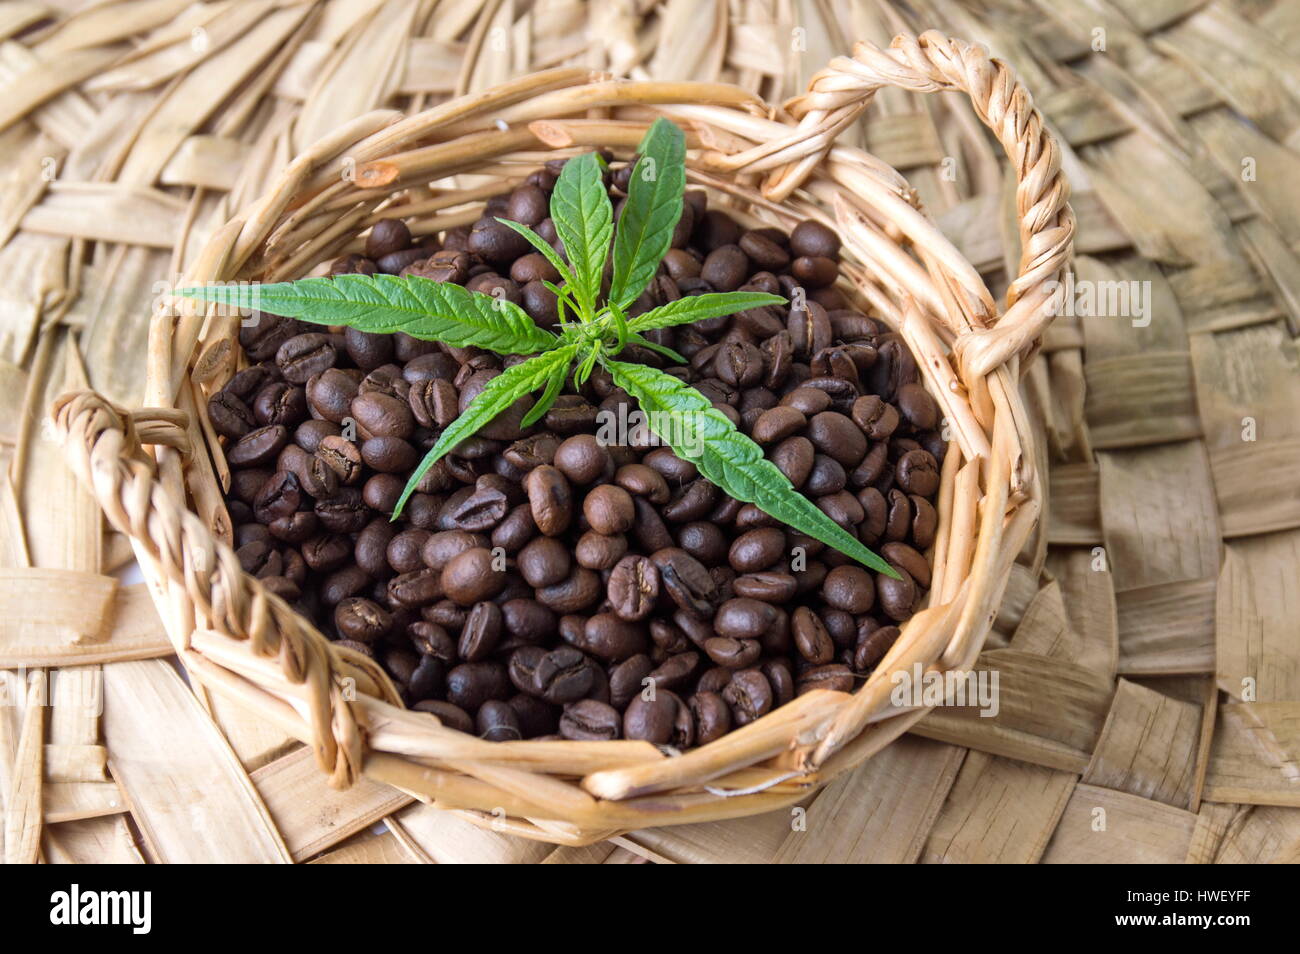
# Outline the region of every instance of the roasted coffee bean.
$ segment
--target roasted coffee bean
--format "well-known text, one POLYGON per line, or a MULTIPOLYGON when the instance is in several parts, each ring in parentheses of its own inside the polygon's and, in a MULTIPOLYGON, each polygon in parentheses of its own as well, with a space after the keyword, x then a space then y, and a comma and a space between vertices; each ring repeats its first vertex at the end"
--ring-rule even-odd
POLYGON ((227 453, 227 461, 232 468, 256 468, 274 464, 280 452, 288 442, 288 429, 281 425, 267 425, 250 431, 236 441, 227 453))
MULTIPOLYGON (((515 680, 521 691, 528 692, 554 704, 565 704, 587 696, 594 684, 595 672, 582 652, 570 646, 562 646, 538 656, 529 656, 528 660, 533 660, 531 681, 525 686, 518 683, 526 677, 526 672, 523 668, 527 661, 521 661, 521 676, 515 680)), ((527 649, 516 652, 512 659, 512 672, 515 658, 527 649)))
POLYGON ((891 619, 901 623, 912 614, 918 595, 916 584, 908 572, 897 564, 892 567, 900 576, 897 580, 882 573, 877 575, 876 583, 879 593, 881 610, 891 619))
POLYGON ((674 543, 673 538, 657 509, 642 497, 635 497, 634 502, 636 514, 632 534, 643 551, 654 553, 662 549, 672 547, 674 543))
POLYGON ((474 605, 467 617, 459 639, 458 652, 461 659, 471 662, 481 661, 491 655, 501 640, 504 630, 504 619, 502 609, 494 602, 479 602, 474 605))
POLYGON ((764 661, 759 667, 767 679, 772 691, 774 708, 785 704, 793 699, 796 693, 794 677, 789 662, 784 659, 770 659, 764 661))
POLYGON ((900 629, 895 626, 869 628, 864 626, 859 631, 853 655, 853 667, 857 672, 865 674, 875 668, 900 636, 900 629))
POLYGON ((549 202, 546 193, 535 185, 524 184, 518 187, 510 194, 504 217, 531 227, 537 227, 549 214, 549 202))
POLYGON ((441 570, 441 587, 445 595, 461 606, 467 607, 479 602, 492 599, 505 587, 506 577, 505 571, 497 568, 491 551, 484 547, 475 547, 461 552, 448 560, 441 570))
POLYGON ((379 391, 369 391, 358 395, 351 403, 351 415, 357 422, 359 430, 368 436, 406 438, 412 433, 415 423, 408 401, 379 391))
POLYGON ((715 631, 720 636, 736 639, 758 639, 771 627, 775 625, 777 618, 777 610, 769 604, 752 598, 738 597, 726 601, 719 608, 713 622, 715 631))
MULTIPOLYGON (((239 344, 251 361, 260 362, 274 357, 281 346, 301 331, 301 327, 297 321, 291 318, 272 315, 262 312, 254 311, 241 325, 239 332, 239 344)), ((236 395, 242 397, 252 396, 250 391, 236 395)))
POLYGON ((411 244, 412 238, 409 229, 401 219, 383 219, 375 224, 367 237, 365 245, 365 253, 367 257, 376 260, 386 255, 406 249, 411 244))
POLYGON ((790 480, 795 490, 801 489, 809 478, 813 468, 815 453, 812 443, 806 438, 801 436, 787 437, 771 451, 770 458, 775 466, 790 480))
POLYGON ((402 479, 393 474, 379 473, 369 478, 362 487, 362 500, 367 507, 385 514, 393 512, 406 484, 402 479))
POLYGON ((903 568, 921 588, 928 588, 931 581, 931 576, 929 564, 921 554, 911 547, 903 543, 897 542, 890 542, 883 545, 880 549, 880 555, 893 566, 903 568))
POLYGON ((731 710, 720 694, 713 692, 696 692, 690 699, 689 706, 694 722, 697 745, 705 745, 721 737, 731 730, 731 710))
POLYGON ((446 691, 446 661, 430 655, 422 655, 418 664, 412 673, 407 688, 407 694, 412 703, 444 695, 446 691))
POLYGON ((336 475, 339 484, 351 485, 359 481, 363 473, 361 453, 354 443, 340 436, 330 436, 322 439, 314 454, 336 475))
POLYGON ((256 422, 252 411, 244 401, 224 389, 213 395, 207 404, 208 417, 215 431, 222 436, 236 440, 241 438, 254 428, 256 422))
MULTIPOLYGON (((271 533, 278 540, 292 544, 299 544, 314 536, 319 528, 319 521, 312 511, 299 511, 271 521, 268 526, 271 533)), ((287 550, 286 561, 292 553, 300 561, 301 559, 296 550, 287 550)), ((286 571, 286 576, 293 576, 286 571)), ((305 563, 302 568, 305 574, 305 563)))
POLYGON ((928 549, 934 541, 934 537, 937 526, 937 514, 932 503, 924 498, 917 495, 911 495, 910 500, 912 507, 912 522, 911 531, 912 541, 915 547, 920 550, 928 549))
POLYGON ((554 464, 569 480, 578 485, 587 485, 605 475, 611 464, 611 460, 607 449, 599 443, 593 435, 581 434, 565 439, 554 451, 554 464))
POLYGON ((651 558, 660 575, 661 586, 674 603, 684 612, 700 620, 713 618, 718 601, 718 596, 716 584, 705 566, 684 550, 670 547, 655 551, 651 558))
POLYGON ((326 573, 340 567, 352 556, 353 544, 346 535, 327 533, 315 537, 303 543, 301 551, 304 560, 309 568, 319 573, 326 573))
POLYGON ((565 614, 578 612, 590 607, 602 598, 604 591, 599 575, 584 567, 579 566, 574 568, 568 577, 558 583, 537 589, 536 598, 557 613, 565 614))
POLYGON ((524 482, 534 520, 539 530, 547 536, 557 536, 567 529, 573 517, 573 502, 572 493, 567 479, 561 471, 550 465, 540 465, 529 472, 524 482))
POLYGON ((841 692, 852 692, 855 684, 852 672, 848 667, 841 664, 829 664, 805 670, 798 678, 796 685, 796 694, 801 695, 815 689, 824 689, 841 692))
POLYGON ((672 738, 677 720, 677 699, 669 692, 656 692, 650 700, 639 694, 631 700, 623 717, 623 734, 626 739, 646 741, 655 744, 668 744, 672 738))
POLYGON ((739 639, 731 637, 716 636, 703 640, 703 648, 712 662, 728 669, 737 670, 751 666, 761 657, 762 647, 757 639, 739 639))
POLYGON ((875 587, 871 574, 860 567, 852 565, 837 566, 830 571, 822 585, 821 594, 824 601, 831 607, 856 615, 869 612, 875 601, 875 587))
POLYGON ((609 674, 610 704, 620 710, 624 709, 633 696, 642 691, 650 674, 656 670, 654 664, 648 655, 641 653, 632 656, 610 667, 609 674))
POLYGON ((285 341, 276 352, 276 363, 285 379, 292 384, 305 385, 310 378, 334 366, 338 358, 339 348, 335 338, 328 334, 312 332, 298 335, 285 341))
POLYGON ((791 627, 795 644, 801 656, 813 665, 823 665, 831 662, 834 657, 835 645, 820 618, 814 611, 806 607, 800 607, 794 611, 791 627))
POLYGON ((559 732, 566 739, 585 741, 609 741, 620 738, 622 728, 623 718, 617 710, 609 704, 590 699, 584 699, 566 706, 559 720, 559 732))
POLYGON ((527 694, 517 693, 509 698, 508 703, 515 712, 523 737, 527 739, 545 736, 555 736, 559 730, 559 716, 561 712, 559 707, 527 694))
POLYGON ((364 464, 372 469, 385 473, 404 474, 413 469, 418 462, 420 456, 415 447, 407 441, 396 437, 382 436, 370 438, 362 443, 359 450, 364 464))
POLYGON ((785 557, 786 541, 784 532, 774 527, 766 527, 747 531, 737 538, 730 547, 728 558, 731 567, 739 573, 757 572, 773 566, 785 557))
POLYGON ((753 426, 752 437, 758 444, 775 444, 800 432, 807 424, 807 419, 801 411, 789 406, 779 406, 763 411, 753 426))
POLYGON ((334 497, 315 501, 314 509, 322 527, 328 531, 338 533, 358 533, 369 521, 372 515, 369 511, 359 491, 354 488, 342 487, 334 497))
POLYGON ((531 247, 523 237, 494 218, 485 217, 475 222, 471 230, 467 247, 468 251, 491 263, 507 263, 528 252, 531 247))
POLYGON ((494 661, 464 662, 447 672, 447 701, 463 710, 476 712, 482 704, 492 700, 507 700, 511 694, 510 683, 504 666, 494 661))
POLYGON ((448 664, 455 663, 457 656, 456 642, 443 626, 421 619, 410 624, 406 630, 414 647, 424 655, 430 656, 448 664))
POLYGON ((475 729, 480 737, 490 742, 515 741, 523 738, 516 712, 506 701, 490 700, 480 706, 475 718, 475 729))
POLYGON ((647 650, 646 630, 639 624, 622 619, 612 613, 598 613, 587 620, 583 627, 580 648, 587 653, 608 663, 616 663, 647 650))
POLYGON ((847 491, 842 490, 835 493, 821 496, 815 501, 817 506, 833 521, 851 533, 855 533, 858 525, 864 520, 865 510, 855 496, 847 491))
POLYGON ((342 638, 370 644, 375 642, 387 635, 392 628, 393 616, 375 603, 367 599, 354 597, 341 600, 336 606, 334 612, 335 625, 342 638))
POLYGON ((324 581, 320 589, 321 602, 328 606, 332 607, 345 598, 356 595, 372 583, 372 579, 364 570, 355 564, 334 571, 324 581))
POLYGON ((615 614, 623 620, 634 621, 646 618, 653 610, 660 592, 660 579, 658 570, 650 558, 639 555, 631 555, 623 558, 612 570, 607 586, 607 598, 615 614))
POLYGON ((796 597, 798 590, 798 583, 795 577, 789 573, 772 571, 761 571, 737 577, 732 585, 737 596, 755 599, 775 605, 782 605, 788 603, 796 597))
POLYGON ((714 523, 706 521, 688 523, 678 530, 678 543, 680 547, 697 560, 706 565, 714 565, 726 559, 728 544, 726 536, 720 527, 714 523))
POLYGON ((296 475, 287 471, 281 471, 274 474, 261 488, 254 499, 253 505, 256 518, 260 523, 269 524, 276 519, 289 516, 297 510, 302 500, 302 494, 296 475))
POLYGON ((442 570, 452 558, 468 550, 485 546, 485 541, 481 534, 477 534, 462 530, 450 530, 433 533, 428 537, 422 549, 422 557, 426 566, 436 570, 442 570))
POLYGON ((815 415, 809 422, 807 435, 817 450, 829 456, 846 467, 855 467, 865 455, 867 450, 867 440, 862 430, 848 417, 834 411, 825 411, 815 415))
POLYGON ((805 220, 795 227, 790 234, 789 242, 791 250, 795 255, 821 257, 833 259, 839 256, 840 244, 839 236, 831 229, 821 223, 811 220, 805 220))
POLYGON ((757 669, 750 668, 736 672, 722 693, 722 698, 729 704, 735 724, 740 727, 756 720, 771 710, 773 699, 771 687, 763 673, 757 669))
POLYGON ((606 535, 620 534, 632 529, 635 521, 635 507, 631 495, 621 487, 611 484, 605 484, 595 488, 588 493, 583 504, 583 514, 593 531, 606 535))
POLYGON ((505 518, 511 507, 511 501, 502 488, 487 481, 487 476, 478 480, 470 493, 453 503, 449 498, 439 518, 453 528, 478 533, 489 532, 505 518))
POLYGON ((524 503, 514 507, 492 531, 491 542, 494 547, 499 546, 509 554, 517 554, 526 544, 537 536, 538 532, 528 504, 524 503))
POLYGON ((761 269, 777 271, 785 268, 790 263, 790 256, 783 248, 769 237, 758 231, 748 231, 740 238, 739 246, 753 265, 761 269))
POLYGON ((898 411, 894 406, 884 402, 877 395, 865 395, 855 401, 852 408, 852 419, 870 439, 878 441, 888 439, 898 426, 900 420, 898 411))
POLYGON ((522 549, 517 559, 517 565, 520 572, 529 585, 538 588, 550 586, 567 578, 572 568, 572 557, 568 547, 553 537, 536 537, 522 549))
POLYGON ((313 375, 306 384, 305 391, 312 413, 331 423, 340 424, 349 418, 351 411, 351 404, 358 394, 359 383, 353 376, 341 369, 331 367, 318 374, 313 375))
POLYGON ((814 302, 808 301, 804 306, 791 309, 787 320, 787 326, 793 346, 795 359, 806 360, 831 344, 832 336, 832 328, 826 310, 814 302))
POLYGON ((938 488, 940 479, 938 465, 934 457, 927 450, 910 450, 899 458, 895 467, 896 479, 899 485, 906 493, 924 496, 932 495, 938 488))
POLYGON ((696 521, 708 515, 716 504, 718 497, 718 487, 707 480, 700 478, 689 483, 680 489, 672 493, 670 501, 660 510, 663 519, 676 523, 696 521))
POLYGON ((668 502, 670 498, 670 490, 666 481, 661 474, 646 465, 637 463, 620 466, 614 475, 614 482, 632 495, 644 497, 652 504, 661 505, 668 502))
POLYGON ((413 705, 414 709, 431 714, 438 719, 441 724, 449 728, 468 733, 474 732, 474 720, 460 707, 449 702, 433 700, 422 700, 413 705))
POLYGON ((388 581, 386 592, 391 605, 409 608, 417 608, 434 603, 444 596, 440 575, 437 571, 424 568, 414 571, 400 574, 388 581))

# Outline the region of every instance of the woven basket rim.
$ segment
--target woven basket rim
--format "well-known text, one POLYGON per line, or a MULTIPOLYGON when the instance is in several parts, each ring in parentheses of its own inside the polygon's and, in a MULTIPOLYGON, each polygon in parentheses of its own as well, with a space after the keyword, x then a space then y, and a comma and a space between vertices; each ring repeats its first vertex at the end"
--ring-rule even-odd
MULTIPOLYGON (((334 785, 345 786, 364 773, 506 832, 568 844, 588 843, 631 828, 750 815, 789 805, 893 741, 929 710, 895 706, 889 698, 893 674, 915 667, 969 670, 984 642, 1013 563, 1042 510, 1042 485, 1033 467, 1033 438, 1016 384, 1059 300, 1075 227, 1056 145, 1013 72, 978 46, 930 33, 896 38, 887 51, 862 43, 813 78, 807 93, 775 109, 736 87, 702 83, 635 83, 570 68, 539 73, 405 117, 386 109, 357 118, 295 157, 272 189, 219 228, 189 269, 185 282, 294 277, 337 254, 378 218, 392 193, 452 175, 522 173, 535 156, 564 155, 601 145, 631 151, 654 114, 668 115, 688 131, 693 182, 732 194, 759 222, 819 218, 842 235, 846 271, 861 298, 905 339, 955 435, 942 469, 930 603, 904 624, 899 640, 856 693, 812 691, 706 746, 676 755, 642 742, 488 742, 441 726, 432 715, 405 710, 386 674, 373 661, 335 645, 242 569, 227 543, 231 531, 218 488, 225 458, 201 408, 238 359, 237 324, 178 303, 151 322, 147 401, 156 406, 129 412, 88 391, 61 397, 53 412, 69 461, 93 489, 112 526, 131 537, 172 642, 190 673, 310 745, 334 785), (1022 255, 1001 316, 978 273, 938 231, 901 175, 867 153, 834 143, 884 84, 920 92, 961 89, 1016 162, 1022 255)), ((439 231, 467 216, 445 196, 401 208, 420 230, 439 231)))

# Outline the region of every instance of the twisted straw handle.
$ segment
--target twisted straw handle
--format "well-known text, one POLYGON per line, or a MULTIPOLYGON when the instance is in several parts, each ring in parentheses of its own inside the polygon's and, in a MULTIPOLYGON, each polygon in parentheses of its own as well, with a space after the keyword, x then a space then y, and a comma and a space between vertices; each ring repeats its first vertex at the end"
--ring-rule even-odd
MULTIPOLYGON (((817 131, 843 129, 869 105, 877 90, 888 85, 915 92, 960 91, 967 93, 979 118, 995 134, 1013 164, 1018 183, 1016 201, 1021 251, 1018 275, 1007 290, 1007 310, 994 327, 972 331, 958 341, 958 358, 972 375, 984 375, 1033 346, 1059 309, 1064 293, 1062 278, 1072 254, 1075 219, 1068 202, 1069 188, 1061 169, 1059 150, 1031 96, 1007 64, 990 56, 984 47, 930 31, 919 36, 897 35, 885 51, 868 42, 856 43, 852 57, 837 57, 811 80, 808 92, 787 103, 787 108, 799 121, 795 137, 815 140, 817 131)), ((764 193, 777 202, 789 195, 832 147, 826 141, 818 151, 784 167, 765 185, 764 193)))
MULTIPOLYGON (((186 429, 188 414, 176 409, 146 408, 131 412, 115 405, 91 390, 64 394, 52 405, 53 426, 71 468, 91 489, 112 526, 132 539, 141 558, 149 560, 174 585, 180 586, 201 615, 216 621, 224 631, 246 640, 250 654, 275 660, 288 683, 306 688, 306 713, 317 761, 336 786, 349 786, 360 773, 362 756, 361 734, 350 702, 336 680, 337 654, 307 621, 252 576, 244 572, 234 551, 218 538, 158 479, 156 461, 144 451, 144 444, 168 446, 188 455, 191 449, 186 429)), ((348 665, 361 668, 393 703, 398 699, 386 675, 378 667, 348 657, 348 665)), ((188 659, 188 635, 169 631, 178 652, 188 659)))

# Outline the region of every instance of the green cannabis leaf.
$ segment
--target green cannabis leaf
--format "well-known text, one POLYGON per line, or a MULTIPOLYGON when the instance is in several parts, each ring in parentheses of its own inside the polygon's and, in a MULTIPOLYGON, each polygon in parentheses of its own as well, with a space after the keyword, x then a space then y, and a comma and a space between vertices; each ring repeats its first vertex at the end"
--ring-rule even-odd
POLYGON ((403 332, 416 338, 439 341, 458 347, 476 346, 502 354, 530 354, 556 346, 556 336, 538 327, 523 309, 508 300, 469 291, 456 284, 435 282, 425 278, 351 274, 266 285, 216 285, 178 290, 176 295, 290 317, 317 324, 350 326, 362 331, 376 333, 403 332))
POLYGON ((525 396, 540 390, 542 394, 520 423, 527 428, 543 418, 569 379, 580 389, 599 363, 639 403, 661 440, 673 437, 654 428, 667 419, 689 428, 700 440, 670 445, 731 497, 757 506, 771 516, 882 573, 896 577, 894 570, 799 492, 754 442, 743 434, 697 390, 660 370, 614 359, 628 345, 646 348, 684 365, 682 355, 645 337, 644 333, 786 302, 782 297, 758 292, 708 293, 676 300, 629 318, 626 313, 651 282, 669 248, 684 205, 686 142, 681 129, 661 118, 652 125, 640 144, 617 229, 604 179, 605 163, 593 152, 567 161, 553 189, 549 210, 563 254, 525 224, 497 219, 524 238, 554 266, 561 283, 543 282, 557 296, 559 335, 538 327, 523 309, 507 300, 418 277, 343 275, 267 285, 218 286, 183 289, 176 295, 256 310, 329 326, 346 326, 370 333, 399 332, 457 347, 478 347, 506 355, 532 355, 493 377, 459 417, 445 428, 409 480, 392 514, 395 520, 422 479, 441 458, 525 396), (606 262, 613 264, 609 295, 601 299, 606 262))
POLYGON ((735 499, 758 506, 764 512, 808 536, 816 538, 873 569, 898 579, 896 572, 884 561, 797 491, 781 471, 765 458, 761 447, 741 432, 699 392, 666 372, 643 365, 608 360, 604 363, 616 383, 634 397, 647 417, 650 429, 669 444, 678 456, 695 464, 701 474, 735 499), (682 440, 684 427, 693 431, 692 440, 682 440), (662 426, 671 419, 673 427, 662 426))

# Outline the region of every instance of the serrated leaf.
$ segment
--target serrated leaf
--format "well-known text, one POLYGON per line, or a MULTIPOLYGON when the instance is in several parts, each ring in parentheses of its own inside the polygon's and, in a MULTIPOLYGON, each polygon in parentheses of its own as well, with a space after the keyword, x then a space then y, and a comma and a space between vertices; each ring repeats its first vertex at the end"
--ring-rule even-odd
POLYGON ((595 153, 586 153, 567 161, 552 193, 550 208, 551 216, 573 272, 575 296, 589 318, 594 315, 613 230, 612 223, 613 210, 603 181, 601 165, 595 153))
POLYGON ((652 431, 669 443, 678 456, 695 464, 702 475, 737 500, 753 504, 772 517, 878 571, 896 577, 895 570, 796 490, 782 472, 764 457, 762 448, 742 433, 698 391, 674 377, 651 367, 610 360, 604 361, 615 382, 637 400, 646 414, 652 431), (695 430, 694 441, 681 440, 682 434, 660 433, 654 423, 668 418, 695 430))
POLYGON ((507 219, 498 217, 497 221, 517 232, 522 236, 547 259, 560 275, 561 279, 570 284, 574 284, 574 279, 572 271, 550 244, 532 229, 524 224, 507 219))
POLYGON ((521 397, 534 391, 552 377, 558 367, 566 370, 576 351, 576 346, 568 345, 538 355, 507 369, 489 381, 483 390, 455 420, 447 427, 411 476, 396 505, 392 519, 397 519, 406 502, 428 470, 442 457, 495 418, 521 397))
POLYGON ((787 300, 779 296, 758 292, 728 292, 724 293, 709 293, 681 298, 650 310, 632 319, 629 323, 629 331, 639 332, 691 323, 763 306, 784 304, 787 300))
POLYGON ((543 417, 554 403, 566 380, 568 374, 569 362, 565 362, 555 367, 542 395, 521 421, 521 427, 526 428, 531 426, 543 417))
POLYGON ((417 338, 442 342, 457 347, 475 346, 503 354, 530 354, 553 347, 557 338, 537 326, 524 310, 510 301, 471 291, 452 283, 440 283, 414 276, 378 275, 343 275, 264 285, 217 285, 179 290, 175 295, 262 311, 318 324, 350 326, 371 333, 403 332, 417 338))
POLYGON ((640 154, 629 181, 628 198, 622 209, 614 241, 613 260, 613 277, 609 298, 612 303, 625 308, 634 302, 654 276, 661 260, 671 244, 672 236, 682 212, 685 183, 685 138, 681 128, 661 117, 652 124, 638 149, 640 154))

